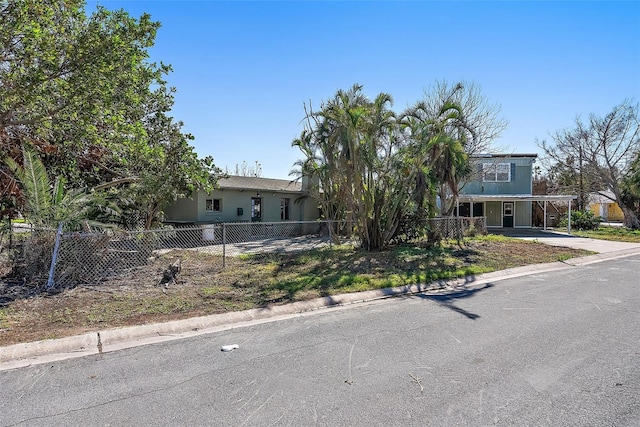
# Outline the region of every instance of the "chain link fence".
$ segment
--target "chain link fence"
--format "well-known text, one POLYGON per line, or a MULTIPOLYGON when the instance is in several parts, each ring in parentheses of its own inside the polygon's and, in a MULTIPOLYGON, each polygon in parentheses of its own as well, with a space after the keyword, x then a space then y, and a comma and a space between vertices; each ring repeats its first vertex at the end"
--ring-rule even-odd
MULTIPOLYGON (((149 281, 161 282, 175 279, 175 274, 182 268, 188 268, 190 263, 203 263, 220 269, 239 263, 262 259, 278 254, 322 248, 346 243, 358 246, 351 223, 332 221, 305 221, 299 222, 248 222, 209 224, 198 226, 133 231, 109 230, 98 232, 62 232, 62 228, 57 230, 31 228, 22 233, 14 233, 11 248, 7 250, 7 234, 3 238, 3 255, 13 268, 12 276, 18 277, 25 283, 31 283, 40 286, 45 283, 48 289, 71 287, 81 284, 94 284, 111 280, 123 280, 142 277, 149 281)), ((470 218, 447 218, 428 219, 427 235, 406 240, 414 241, 423 240, 461 239, 465 236, 486 232, 486 222, 484 217, 470 218)))
POLYGON ((251 223, 232 223, 210 224, 199 226, 137 231, 107 231, 87 233, 78 232, 64 233, 60 230, 44 229, 33 229, 31 236, 20 248, 20 261, 21 275, 31 281, 46 281, 48 289, 69 287, 77 285, 144 275, 159 282, 171 280, 179 270, 194 262, 204 262, 222 269, 230 262, 264 258, 273 254, 309 250, 346 242, 350 239, 349 228, 340 222, 307 222, 251 223))
POLYGON ((394 243, 435 243, 445 240, 461 240, 466 237, 472 237, 479 234, 487 234, 486 217, 433 217, 435 218, 422 219, 408 218, 402 221, 393 239, 394 243))
POLYGON ((437 217, 428 219, 428 227, 430 235, 429 239, 434 241, 441 240, 460 240, 465 237, 472 236, 479 234, 487 234, 486 217, 437 217))

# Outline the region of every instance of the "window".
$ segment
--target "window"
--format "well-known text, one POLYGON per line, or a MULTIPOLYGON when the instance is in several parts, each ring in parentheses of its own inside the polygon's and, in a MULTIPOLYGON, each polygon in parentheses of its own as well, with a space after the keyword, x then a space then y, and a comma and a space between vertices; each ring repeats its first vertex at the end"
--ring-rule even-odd
POLYGON ((290 198, 282 198, 281 201, 281 220, 289 220, 290 218, 289 212, 290 202, 290 198))
POLYGON ((259 197, 252 197, 251 200, 251 220, 254 221, 258 221, 258 222, 262 220, 261 213, 261 205, 262 199, 259 197))
POLYGON ((219 212, 222 210, 221 207, 222 202, 221 199, 206 199, 205 204, 205 211, 210 212, 219 212))
POLYGON ((483 181, 488 182, 511 182, 511 163, 483 163, 482 166, 483 177, 483 181))
POLYGON ((513 206, 514 206, 512 202, 504 202, 503 207, 504 216, 513 216, 513 206))

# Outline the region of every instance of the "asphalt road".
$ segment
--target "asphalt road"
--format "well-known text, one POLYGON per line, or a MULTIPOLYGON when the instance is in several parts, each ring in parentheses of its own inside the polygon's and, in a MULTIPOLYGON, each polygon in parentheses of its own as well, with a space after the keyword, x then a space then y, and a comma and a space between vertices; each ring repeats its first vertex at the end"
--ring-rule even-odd
POLYGON ((0 372, 0 425, 165 425, 304 426, 310 425, 381 426, 492 426, 640 426, 640 255, 565 270, 500 281, 479 290, 439 296, 418 295, 353 306, 176 341, 0 372), (221 345, 239 344, 237 351, 220 352, 221 345))

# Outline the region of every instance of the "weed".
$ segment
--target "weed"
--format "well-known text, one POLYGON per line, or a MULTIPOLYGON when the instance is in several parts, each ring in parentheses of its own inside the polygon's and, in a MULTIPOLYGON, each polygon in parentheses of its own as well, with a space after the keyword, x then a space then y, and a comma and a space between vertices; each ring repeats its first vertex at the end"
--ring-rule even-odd
POLYGON ((492 235, 480 235, 460 242, 443 242, 438 246, 398 245, 381 252, 368 252, 348 246, 335 246, 331 249, 320 248, 305 252, 227 258, 227 268, 222 269, 219 257, 193 251, 172 251, 154 258, 150 264, 124 278, 115 278, 98 286, 79 287, 47 298, 16 299, 0 310, 0 345, 31 341, 53 336, 65 336, 95 330, 247 309, 344 293, 415 284, 427 284, 438 280, 464 277, 527 264, 550 262, 582 255, 584 251, 545 246, 541 251, 541 244, 492 235), (158 268, 166 267, 168 261, 174 260, 177 255, 184 261, 179 283, 166 287, 156 286, 158 268))
POLYGON ((9 309, 7 308, 0 308, 0 329, 4 329, 8 328, 8 321, 9 315, 8 313, 9 309))

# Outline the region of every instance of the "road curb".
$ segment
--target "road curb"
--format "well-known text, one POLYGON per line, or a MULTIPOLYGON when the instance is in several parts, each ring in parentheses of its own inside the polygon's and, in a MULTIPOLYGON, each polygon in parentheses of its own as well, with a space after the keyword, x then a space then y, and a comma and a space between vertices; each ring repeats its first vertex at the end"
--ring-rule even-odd
POLYGON ((0 371, 71 358, 103 353, 149 344, 178 339, 246 326, 252 324, 278 320, 297 315, 311 314, 323 309, 373 301, 386 298, 421 293, 453 293, 480 287, 488 283, 512 278, 583 266, 599 262, 640 254, 640 248, 633 248, 624 250, 575 258, 566 261, 532 265, 502 270, 484 274, 478 276, 446 281, 439 281, 428 284, 412 285, 331 296, 283 305, 192 318, 161 323, 143 325, 92 332, 70 337, 17 344, 0 348, 0 371))

